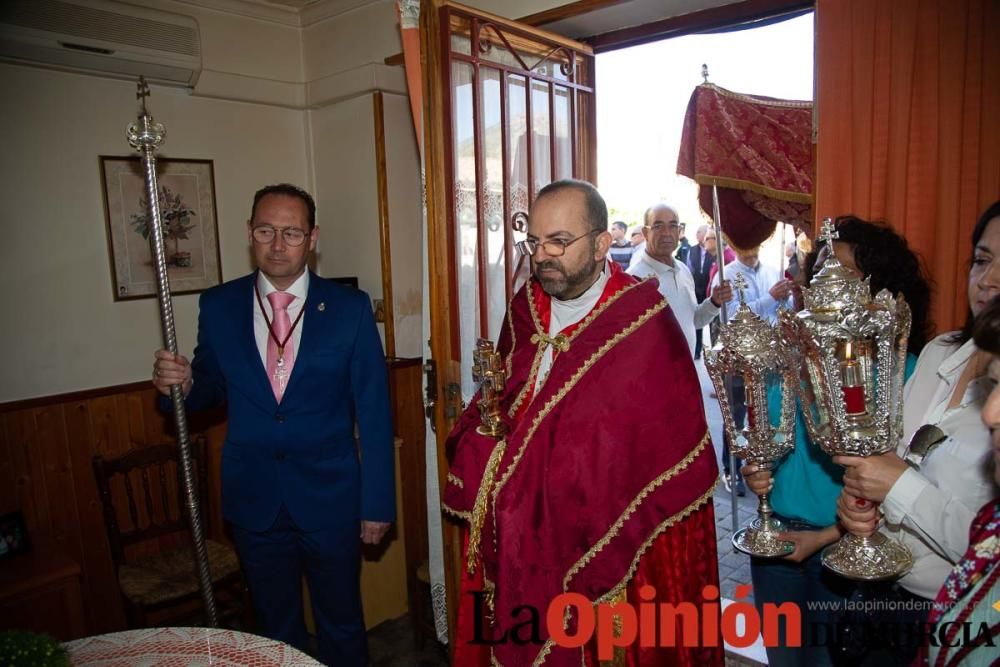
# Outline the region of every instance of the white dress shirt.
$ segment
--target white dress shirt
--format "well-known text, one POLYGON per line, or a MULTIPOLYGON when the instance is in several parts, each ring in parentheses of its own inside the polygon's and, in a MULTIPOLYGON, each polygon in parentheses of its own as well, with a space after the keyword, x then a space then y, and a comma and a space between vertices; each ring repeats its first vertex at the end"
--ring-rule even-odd
POLYGON ((675 259, 672 266, 652 258, 644 250, 636 254, 640 256, 636 264, 628 269, 627 273, 641 279, 652 275, 657 277, 659 284, 659 291, 666 299, 684 334, 693 358, 695 346, 695 332, 709 324, 720 313, 720 307, 715 306, 708 297, 698 305, 696 301, 694 281, 689 268, 679 260, 675 259))
MULTIPOLYGON (((273 311, 268 296, 271 292, 278 291, 262 273, 258 271, 257 286, 263 307, 267 315, 266 321, 255 295, 251 295, 254 315, 254 334, 258 350, 265 368, 267 367, 267 349, 269 334, 267 320, 271 321, 273 326, 273 311)), ((288 288, 284 291, 296 297, 286 309, 290 319, 293 324, 304 306, 309 287, 309 271, 305 270, 301 276, 288 288)), ((292 343, 293 361, 298 359, 299 346, 301 339, 301 334, 305 324, 304 316, 293 329, 290 341, 292 343)))
MULTIPOLYGON (((744 298, 747 305, 760 318, 773 324, 777 321, 778 306, 783 303, 787 307, 791 307, 791 301, 787 299, 781 302, 774 299, 769 292, 772 287, 783 278, 778 269, 759 262, 756 267, 750 267, 737 260, 725 265, 724 270, 725 278, 733 287, 733 298, 725 303, 727 321, 733 318, 739 305, 739 295, 734 282, 737 273, 742 274, 747 284, 744 294, 744 298)), ((712 281, 712 286, 719 285, 719 275, 717 272, 712 281)))
POLYGON ((892 486, 882 506, 885 518, 884 532, 907 546, 914 556, 914 566, 899 582, 906 590, 926 598, 934 599, 954 564, 962 558, 968 546, 970 524, 980 507, 996 495, 989 459, 992 454, 989 433, 979 414, 994 383, 986 376, 970 381, 958 406, 948 409, 954 388, 976 348, 972 340, 957 348, 945 342, 950 333, 936 338, 925 347, 904 390, 904 429, 897 451, 902 456, 912 434, 923 424, 935 424, 949 436, 924 458, 919 472, 909 467, 892 486))
MULTIPOLYGON (((610 267, 606 264, 604 269, 596 281, 585 292, 575 299, 567 300, 551 299, 550 320, 548 335, 553 337, 566 328, 584 319, 596 305, 610 277, 610 267)), ((550 371, 553 361, 553 349, 550 344, 545 350, 539 368, 538 379, 535 385, 535 394, 539 389, 550 371)))

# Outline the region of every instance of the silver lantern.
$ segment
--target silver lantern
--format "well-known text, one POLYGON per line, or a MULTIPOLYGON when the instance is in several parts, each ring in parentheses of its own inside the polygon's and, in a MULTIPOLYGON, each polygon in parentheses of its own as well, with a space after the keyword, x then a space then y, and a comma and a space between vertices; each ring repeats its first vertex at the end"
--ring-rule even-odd
MULTIPOLYGON (((743 293, 746 284, 742 274, 737 274, 734 284, 739 294, 740 305, 735 314, 723 328, 718 343, 705 353, 705 364, 720 401, 724 428, 729 439, 731 451, 740 458, 765 470, 770 470, 795 446, 793 437, 799 364, 797 348, 786 339, 780 331, 753 313, 746 304, 743 293), (735 394, 743 391, 747 411, 745 425, 736 423, 731 406, 735 394)), ((761 557, 781 557, 793 552, 795 546, 790 542, 778 539, 778 533, 785 530, 784 524, 774 517, 767 493, 759 497, 758 516, 732 536, 733 545, 742 552, 761 557)))
MULTIPOLYGON (((830 455, 871 456, 894 450, 899 439, 902 425, 902 399, 907 341, 911 322, 910 310, 902 296, 895 298, 885 289, 872 299, 868 278, 860 279, 838 262, 831 250, 820 272, 803 291, 805 309, 796 315, 786 313, 781 316, 788 329, 795 329, 803 360, 800 393, 806 425, 811 439, 830 455)), ((899 576, 912 566, 912 556, 904 546, 878 532, 868 538, 849 534, 823 551, 822 561, 825 566, 844 577, 857 580, 877 580, 899 576)), ((824 222, 820 239, 829 245, 838 237, 828 217, 824 222)))

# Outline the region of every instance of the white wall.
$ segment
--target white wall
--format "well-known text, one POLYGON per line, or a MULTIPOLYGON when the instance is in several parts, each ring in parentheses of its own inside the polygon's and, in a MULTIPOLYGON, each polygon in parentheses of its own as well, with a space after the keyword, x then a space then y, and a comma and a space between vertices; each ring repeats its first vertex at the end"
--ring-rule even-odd
MULTIPOLYGON (((136 115, 135 83, 0 64, 0 121, 6 129, 0 161, 0 201, 4 202, 0 251, 0 302, 6 306, 0 331, 0 402, 148 379, 152 352, 161 343, 156 300, 114 302, 98 155, 131 155, 124 132, 136 115)), ((305 149, 304 112, 275 107, 197 98, 177 89, 154 87, 148 104, 156 119, 167 127, 167 137, 160 156, 213 159, 223 280, 239 276, 251 269, 244 227, 254 190, 263 184, 284 180, 311 185, 305 149)), ((174 299, 180 350, 190 352, 195 339, 197 295, 174 299)))
POLYGON ((384 110, 390 240, 395 346, 395 354, 399 357, 420 357, 423 353, 422 319, 421 315, 423 251, 422 216, 422 198, 417 147, 408 98, 401 95, 383 94, 384 110))
POLYGON ((318 268, 324 276, 357 276, 360 287, 374 299, 383 297, 378 222, 378 200, 375 159, 374 126, 371 95, 362 95, 328 107, 309 112, 314 156, 318 223, 321 229, 318 250, 318 268))

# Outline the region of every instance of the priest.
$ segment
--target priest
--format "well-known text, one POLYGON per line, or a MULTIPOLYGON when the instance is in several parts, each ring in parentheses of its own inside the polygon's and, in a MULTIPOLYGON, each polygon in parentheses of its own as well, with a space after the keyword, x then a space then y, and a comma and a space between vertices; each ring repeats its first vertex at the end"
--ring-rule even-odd
POLYGON ((600 640, 602 611, 617 608, 611 660, 624 665, 721 665, 723 652, 718 636, 718 576, 712 493, 718 475, 697 376, 685 336, 653 279, 637 282, 608 260, 607 207, 595 187, 582 181, 562 180, 542 188, 530 212, 527 238, 518 248, 531 258, 531 280, 514 296, 502 326, 497 348, 508 376, 498 400, 507 433, 499 437, 479 434, 480 414, 474 400, 449 435, 450 470, 444 497, 445 510, 467 523, 455 660, 461 665, 594 665, 609 658, 600 640), (664 623, 656 619, 656 641, 630 639, 629 611, 685 602, 700 610, 695 642, 679 616, 664 623), (615 399, 629 399, 630 420, 622 420, 615 399), (588 639, 594 606, 598 608, 596 638, 588 639), (559 606, 568 598, 587 603, 559 606))

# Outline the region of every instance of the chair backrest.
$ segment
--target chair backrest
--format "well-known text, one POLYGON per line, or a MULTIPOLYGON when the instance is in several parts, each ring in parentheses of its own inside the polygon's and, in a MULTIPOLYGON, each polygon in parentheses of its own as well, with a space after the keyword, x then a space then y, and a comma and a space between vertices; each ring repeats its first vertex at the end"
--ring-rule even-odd
MULTIPOLYGON (((126 562, 126 547, 176 533, 188 533, 189 529, 178 444, 165 444, 135 449, 115 459, 106 459, 99 455, 94 456, 92 462, 113 560, 117 569, 126 562), (127 518, 115 503, 116 499, 127 506, 127 518), (129 520, 125 528, 119 518, 129 520)), ((206 496, 205 437, 197 437, 191 441, 191 453, 198 496, 202 503, 202 514, 206 513, 204 502, 206 496)))

